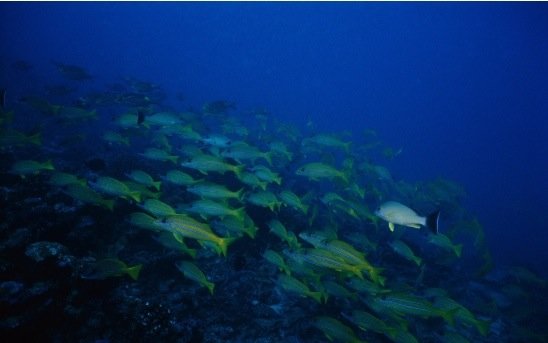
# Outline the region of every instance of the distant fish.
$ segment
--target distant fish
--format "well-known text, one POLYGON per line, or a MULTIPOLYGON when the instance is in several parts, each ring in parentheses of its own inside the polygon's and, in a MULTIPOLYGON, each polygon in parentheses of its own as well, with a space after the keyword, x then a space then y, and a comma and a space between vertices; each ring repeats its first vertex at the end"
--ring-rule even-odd
POLYGON ((116 277, 121 276, 125 274, 129 275, 133 280, 137 280, 139 276, 142 266, 142 264, 135 265, 130 267, 122 261, 116 258, 106 258, 95 263, 89 266, 88 270, 84 270, 80 276, 82 279, 101 280, 112 277, 116 277))
POLYGON ((56 170, 50 159, 43 163, 32 160, 19 160, 13 164, 11 170, 10 168, 10 173, 15 174, 21 175, 23 177, 30 175, 37 174, 42 171, 47 171, 56 170))
POLYGON ((186 277, 196 282, 205 287, 209 290, 210 294, 213 295, 214 291, 215 284, 209 281, 203 272, 194 264, 190 262, 186 261, 180 261, 175 264, 176 268, 180 270, 184 275, 186 277))
POLYGON ((375 212, 377 216, 387 221, 389 224, 390 231, 394 231, 394 224, 410 227, 418 229, 422 226, 429 228, 433 233, 438 234, 438 225, 440 212, 439 210, 426 217, 419 216, 417 213, 408 207, 398 202, 393 201, 389 201, 382 204, 375 212))
POLYGON ((106 167, 106 163, 103 159, 97 158, 93 158, 91 159, 86 161, 85 163, 86 167, 93 171, 97 172, 105 169, 106 167))
POLYGON ((145 113, 144 111, 140 111, 138 112, 137 113, 137 125, 141 125, 145 120, 145 113))
POLYGON ((5 108, 6 91, 5 89, 1 89, 0 92, 0 108, 5 108))
POLYGON ((204 104, 202 108, 202 112, 205 114, 220 114, 225 113, 230 110, 235 110, 237 105, 233 102, 222 100, 216 100, 218 101, 214 101, 204 104))
POLYGON ((33 68, 31 64, 23 60, 19 60, 11 64, 13 69, 20 71, 27 72, 29 71, 33 68))
POLYGON ((72 65, 56 62, 52 62, 56 67, 59 72, 66 78, 70 80, 80 81, 92 79, 92 76, 83 68, 78 66, 72 65))

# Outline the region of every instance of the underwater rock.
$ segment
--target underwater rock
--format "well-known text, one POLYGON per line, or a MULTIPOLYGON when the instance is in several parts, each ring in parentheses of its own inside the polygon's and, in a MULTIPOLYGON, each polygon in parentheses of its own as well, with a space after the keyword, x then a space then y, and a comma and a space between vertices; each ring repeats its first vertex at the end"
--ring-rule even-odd
POLYGON ((13 304, 19 302, 19 298, 24 290, 25 285, 23 283, 16 281, 5 281, 0 283, 0 303, 4 303, 13 304))
POLYGON ((62 267, 67 267, 72 266, 75 260, 73 256, 69 255, 69 252, 67 248, 61 244, 56 242, 41 241, 32 244, 27 247, 25 251, 25 255, 29 257, 34 261, 39 263, 51 258, 55 260, 57 266, 62 267))
POLYGON ((33 297, 40 296, 45 294, 55 286, 52 282, 36 282, 29 288, 27 293, 29 297, 33 297))
POLYGON ((234 334, 234 329, 230 326, 218 324, 219 325, 214 325, 208 328, 208 330, 204 333, 203 342, 206 343, 220 343, 230 341, 234 334))
POLYGON ((21 247, 28 242, 31 238, 31 231, 27 228, 19 228, 4 242, 0 246, 0 250, 8 249, 12 249, 16 248, 21 247))
POLYGON ((68 206, 62 203, 56 203, 53 207, 53 208, 56 213, 60 213, 64 214, 74 212, 76 211, 76 207, 72 206, 68 206))

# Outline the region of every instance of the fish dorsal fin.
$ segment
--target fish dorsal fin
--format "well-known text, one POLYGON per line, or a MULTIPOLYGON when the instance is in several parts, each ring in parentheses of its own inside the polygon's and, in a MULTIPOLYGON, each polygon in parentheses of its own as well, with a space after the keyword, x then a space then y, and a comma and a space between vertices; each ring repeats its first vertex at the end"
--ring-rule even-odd
POLYGON ((394 232, 395 227, 394 223, 390 222, 388 223, 390 231, 393 232, 394 232))

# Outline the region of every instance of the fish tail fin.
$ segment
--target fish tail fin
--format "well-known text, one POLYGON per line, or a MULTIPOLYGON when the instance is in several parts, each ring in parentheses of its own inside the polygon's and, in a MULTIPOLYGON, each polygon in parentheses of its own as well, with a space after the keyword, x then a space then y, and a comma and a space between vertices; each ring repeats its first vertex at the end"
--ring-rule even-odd
POLYGON ((323 296, 321 292, 316 292, 312 291, 307 294, 320 304, 322 301, 323 296))
POLYGON ((482 320, 478 320, 475 322, 475 326, 482 336, 486 336, 490 329, 490 322, 488 321, 482 320))
POLYGON ((440 210, 438 210, 433 213, 427 216, 426 219, 426 227, 430 229, 434 234, 437 234, 439 231, 438 227, 440 212, 440 210))
POLYGON ((245 210, 245 206, 243 206, 239 208, 234 210, 234 217, 236 217, 242 224, 245 220, 245 216, 246 214, 245 210))
POLYGON ((343 169, 338 175, 344 184, 344 185, 348 186, 350 183, 350 175, 351 177, 350 170, 348 169, 343 169))
POLYGON ((266 182, 262 182, 258 184, 259 188, 260 188, 264 191, 266 191, 266 189, 268 185, 268 183, 266 182))
POLYGON ((245 188, 242 188, 236 192, 236 196, 239 201, 242 202, 243 200, 243 199, 245 188))
POLYGON ((218 242, 218 245, 220 249, 223 256, 226 257, 227 255, 228 246, 234 242, 237 238, 233 237, 227 237, 223 238, 220 238, 218 242))
POLYGON ((461 244, 459 244, 454 247, 454 249, 455 255, 460 258, 461 257, 463 245, 461 244))
POLYGON ((310 205, 304 205, 303 203, 301 210, 302 208, 302 211, 306 216, 310 207, 310 205))
POLYGON ((394 340, 397 336, 399 331, 397 328, 393 327, 387 327, 386 329, 386 333, 390 339, 394 340))
POLYGON ((33 144, 37 145, 41 145, 42 144, 41 139, 41 132, 37 133, 28 137, 28 141, 33 144))
POLYGON ((134 280, 137 280, 138 278, 143 265, 141 264, 139 264, 132 267, 127 268, 127 272, 130 277, 134 280))
POLYGON ((174 163, 177 164, 178 156, 168 156, 168 160, 169 160, 174 163))
POLYGON ((242 178, 241 177, 242 172, 244 171, 245 165, 238 165, 233 168, 233 171, 238 179, 242 178))
POLYGON ((284 273, 289 276, 291 276, 291 271, 288 266, 284 264, 281 268, 284 273))
POLYGON ((156 181, 154 182, 153 183, 153 187, 158 191, 160 191, 161 183, 161 181, 156 181))
POLYGON ((262 155, 269 165, 270 166, 272 166, 272 152, 267 152, 262 155))
POLYGON ((449 325, 454 326, 455 324, 455 316, 456 314, 459 310, 459 308, 454 308, 450 310, 442 312, 441 315, 443 318, 449 325))
POLYGON ((293 153, 292 153, 288 151, 284 153, 286 154, 285 155, 290 162, 293 158, 293 153))
POLYGON ((173 232, 172 234, 175 240, 179 242, 180 243, 184 244, 184 238, 181 234, 177 232, 173 232))
POLYGON ((186 253, 194 259, 196 258, 197 253, 197 249, 194 249, 188 248, 183 251, 186 253))
POLYGON ((354 218, 358 220, 360 220, 360 218, 356 212, 353 208, 350 208, 345 212, 349 215, 354 218))
POLYGON ((211 295, 215 294, 214 293, 215 284, 212 282, 205 282, 205 285, 208 289, 211 295))
POLYGON ((43 165, 43 168, 49 170, 55 170, 55 168, 51 160, 47 160, 43 165))
POLYGON ((115 210, 114 209, 114 200, 110 199, 105 199, 102 201, 102 205, 111 211, 115 210))
POLYGON ((344 149, 347 154, 349 153, 351 142, 346 142, 348 143, 344 143, 344 149))
POLYGON ((416 255, 413 259, 413 261, 418 265, 416 266, 420 266, 422 263, 422 258, 421 258, 417 256, 416 255))
POLYGON ((129 197, 136 201, 138 203, 142 202, 141 201, 141 193, 137 191, 134 191, 129 193, 129 197))
POLYGON ((251 229, 246 229, 245 232, 251 239, 255 239, 257 231, 257 230, 254 229, 254 227, 249 228, 251 229))
POLYGON ((320 292, 322 293, 321 294, 323 299, 323 303, 326 304, 329 298, 329 294, 324 290, 320 292))
POLYGON ((369 267, 367 268, 369 275, 370 279, 376 284, 378 284, 382 286, 384 286, 385 280, 385 278, 380 275, 381 270, 382 269, 373 267, 369 267))
POLYGON ((351 268, 352 273, 356 275, 359 278, 363 280, 364 278, 362 272, 361 273, 362 269, 358 266, 352 266, 352 270, 351 268))

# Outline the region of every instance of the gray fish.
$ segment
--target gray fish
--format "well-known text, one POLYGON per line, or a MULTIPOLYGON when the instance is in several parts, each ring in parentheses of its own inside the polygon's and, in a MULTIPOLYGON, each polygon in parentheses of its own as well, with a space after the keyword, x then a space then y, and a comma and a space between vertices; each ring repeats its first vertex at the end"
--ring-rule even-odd
POLYGON ((394 224, 410 227, 418 229, 422 226, 429 228, 433 233, 438 234, 438 225, 440 212, 439 210, 426 217, 419 216, 417 213, 408 207, 398 202, 393 201, 389 201, 382 204, 375 212, 377 216, 387 221, 389 224, 390 231, 394 231, 394 224))

